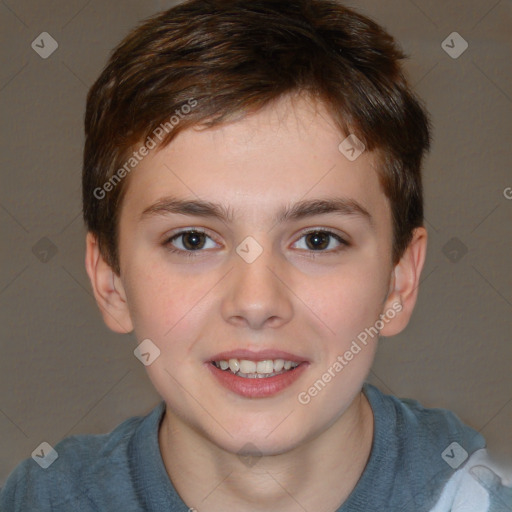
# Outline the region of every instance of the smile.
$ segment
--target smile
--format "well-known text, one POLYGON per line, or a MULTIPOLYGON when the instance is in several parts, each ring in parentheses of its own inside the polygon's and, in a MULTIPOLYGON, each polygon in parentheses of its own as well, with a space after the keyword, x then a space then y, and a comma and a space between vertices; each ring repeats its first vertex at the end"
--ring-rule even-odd
POLYGON ((243 378, 267 378, 283 374, 297 367, 299 363, 293 361, 281 359, 270 359, 259 361, 232 358, 228 360, 221 360, 212 362, 216 367, 223 371, 228 371, 233 374, 243 378))
POLYGON ((218 356, 214 359, 204 363, 206 368, 210 371, 215 381, 225 389, 241 397, 250 399, 261 398, 268 398, 276 395, 293 385, 307 369, 311 363, 303 360, 300 362, 282 358, 257 360, 249 359, 218 356))

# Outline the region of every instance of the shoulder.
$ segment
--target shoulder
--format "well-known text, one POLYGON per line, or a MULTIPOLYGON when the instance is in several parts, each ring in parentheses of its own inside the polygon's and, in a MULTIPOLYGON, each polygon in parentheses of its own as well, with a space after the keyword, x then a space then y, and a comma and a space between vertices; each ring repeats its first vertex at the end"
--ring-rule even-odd
MULTIPOLYGON (((386 395, 373 386, 367 386, 366 391, 372 405, 376 407, 380 416, 385 416, 388 422, 380 420, 380 425, 394 432, 394 441, 397 447, 396 457, 405 474, 411 489, 411 500, 418 507, 422 507, 426 503, 431 503, 430 512, 448 512, 462 510, 466 512, 498 512, 512 510, 512 468, 498 467, 488 454, 484 437, 478 432, 462 422, 456 414, 446 409, 425 407, 417 400, 386 395)), ((376 414, 376 429, 380 427, 376 414)))
MULTIPOLYGON (((73 503, 73 510, 96 510, 94 504, 97 487, 103 485, 112 486, 112 482, 130 480, 126 477, 129 472, 128 453, 130 444, 135 432, 148 415, 129 418, 107 434, 95 435, 78 435, 65 438, 53 447, 54 453, 41 451, 42 466, 30 457, 19 464, 9 476, 4 487, 0 492, 0 510, 4 512, 60 510, 66 510, 65 503, 73 503), (46 457, 49 465, 43 464, 46 457)), ((153 412, 162 407, 159 405, 153 412)), ((119 492, 123 489, 114 489, 119 492)))
POLYGON ((430 512, 449 512, 453 511, 476 512, 507 512, 512 510, 512 467, 504 468, 491 459, 486 449, 481 449, 472 454, 449 479, 443 489, 435 506, 430 512))
POLYGON ((419 401, 409 398, 399 398, 395 396, 384 394, 372 386, 368 386, 370 392, 373 396, 373 403, 378 405, 381 414, 385 414, 394 420, 397 439, 404 447, 415 453, 424 452, 425 459, 432 463, 432 457, 436 457, 437 462, 443 462, 452 468, 461 464, 474 452, 485 447, 486 443, 484 437, 474 429, 463 423, 455 413, 447 409, 441 408, 429 408, 422 405, 419 401))

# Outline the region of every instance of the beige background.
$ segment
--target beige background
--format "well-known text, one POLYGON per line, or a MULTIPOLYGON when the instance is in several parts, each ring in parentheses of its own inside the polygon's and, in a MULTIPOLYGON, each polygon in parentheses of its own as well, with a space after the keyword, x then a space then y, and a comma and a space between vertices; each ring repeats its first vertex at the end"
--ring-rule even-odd
MULTIPOLYGON (((135 338, 113 334, 105 327, 94 302, 84 268, 84 233, 80 213, 80 184, 83 116, 86 92, 97 77, 109 53, 132 26, 145 17, 169 6, 172 2, 75 0, 66 1, 6 0, 0 4, 1 31, 4 41, 0 71, 0 104, 2 108, 0 218, 2 229, 2 259, 0 279, 1 337, 0 374, 0 486, 9 472, 44 440, 53 445, 71 434, 107 432, 130 416, 147 413, 159 400, 134 353, 135 338), (30 47, 33 40, 46 30, 60 45, 50 57, 44 60, 30 47)), ((378 0, 349 3, 383 24, 400 42, 411 57, 406 68, 433 116, 435 142, 425 170, 427 228, 431 237, 417 309, 407 330, 398 337, 383 340, 370 380, 385 392, 416 398, 426 406, 447 408, 485 435, 492 453, 512 459, 512 238, 511 234, 512 202, 503 194, 512 184, 511 159, 512 80, 511 65, 512 6, 510 1, 378 0), (458 59, 451 58, 440 45, 455 30, 470 44, 458 59)))

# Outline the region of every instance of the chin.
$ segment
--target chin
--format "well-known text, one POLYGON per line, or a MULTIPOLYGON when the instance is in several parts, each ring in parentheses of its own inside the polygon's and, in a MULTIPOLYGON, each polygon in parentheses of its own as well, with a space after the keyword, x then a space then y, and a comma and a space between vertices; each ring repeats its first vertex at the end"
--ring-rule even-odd
MULTIPOLYGON (((288 424, 286 419, 280 426, 278 421, 272 422, 271 428, 268 422, 254 423, 240 423, 237 429, 232 428, 228 429, 231 436, 224 431, 210 440, 220 448, 231 453, 241 456, 249 456, 256 457, 277 455, 288 452, 296 448, 306 441, 306 433, 303 428, 299 429, 288 424)), ((283 419, 281 416, 280 420, 282 423, 283 419)))

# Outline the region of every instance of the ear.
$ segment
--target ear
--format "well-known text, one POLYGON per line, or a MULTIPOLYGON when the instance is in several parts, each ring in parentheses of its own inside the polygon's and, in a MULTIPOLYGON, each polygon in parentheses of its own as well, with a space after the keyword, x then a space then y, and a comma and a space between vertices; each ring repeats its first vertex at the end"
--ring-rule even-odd
POLYGON ((388 320, 384 319, 384 326, 379 333, 383 336, 392 336, 397 334, 404 330, 410 319, 416 303, 421 272, 425 261, 427 244, 427 232, 425 228, 419 227, 414 230, 412 239, 409 245, 398 264, 394 267, 391 277, 389 290, 382 313, 388 320))
POLYGON ((112 269, 107 263, 100 252, 98 243, 96 238, 93 234, 89 232, 86 238, 86 253, 85 262, 86 270, 90 279, 96 301, 102 313, 104 321, 109 328, 115 332, 124 334, 133 331, 133 325, 130 317, 124 289, 120 277, 116 275, 112 269))

